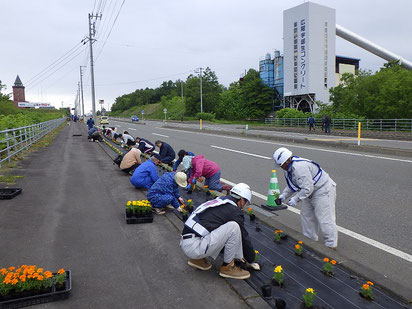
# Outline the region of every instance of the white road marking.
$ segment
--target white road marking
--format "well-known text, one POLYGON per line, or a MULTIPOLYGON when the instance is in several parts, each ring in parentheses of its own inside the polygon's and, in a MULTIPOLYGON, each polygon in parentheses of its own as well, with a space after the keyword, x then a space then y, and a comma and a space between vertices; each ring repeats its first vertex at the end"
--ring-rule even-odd
POLYGON ((223 150, 239 153, 247 155, 261 158, 270 160, 273 158, 268 157, 255 154, 245 152, 232 149, 222 147, 211 145, 212 148, 222 149, 223 150))
POLYGON ((154 133, 151 134, 159 136, 168 138, 170 137, 165 135, 154 133))
MULTIPOLYGON (((344 234, 381 250, 396 256, 400 258, 409 262, 412 262, 412 255, 389 246, 350 230, 340 226, 337 226, 338 231, 344 234)), ((266 201, 267 197, 262 194, 258 193, 259 192, 252 191, 253 195, 265 201, 266 201)), ((287 210, 300 215, 300 210, 292 207, 288 207, 287 210)), ((235 183, 225 179, 221 178, 222 181, 234 187, 235 183)))
POLYGON ((379 159, 401 162, 412 163, 412 160, 402 159, 387 157, 357 153, 341 151, 322 148, 318 148, 305 146, 301 146, 293 144, 278 143, 274 142, 265 141, 261 141, 250 138, 250 139, 234 137, 225 136, 221 135, 206 133, 193 132, 189 131, 180 130, 165 128, 157 127, 155 128, 166 130, 195 134, 205 135, 223 138, 230 139, 246 141, 274 145, 292 147, 311 150, 326 152, 334 153, 351 155, 355 156, 372 158, 379 159))
POLYGON ((135 128, 127 128, 130 130, 138 130, 135 128))

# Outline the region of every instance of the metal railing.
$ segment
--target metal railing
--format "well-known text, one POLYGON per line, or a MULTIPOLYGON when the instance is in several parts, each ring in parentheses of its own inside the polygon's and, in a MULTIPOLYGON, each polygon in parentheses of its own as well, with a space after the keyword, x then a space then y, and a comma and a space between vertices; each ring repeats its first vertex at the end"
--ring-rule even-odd
POLYGON ((10 162, 12 157, 18 154, 43 137, 48 133, 57 128, 61 124, 66 121, 66 118, 59 118, 27 126, 0 131, 0 166, 6 161, 10 162))
MULTIPOLYGON (((412 119, 360 119, 331 119, 330 129, 351 130, 357 130, 359 121, 362 125, 362 130, 380 131, 399 132, 412 132, 412 119)), ((280 126, 295 127, 309 127, 308 118, 265 118, 265 124, 268 125, 280 126)), ((315 127, 322 127, 322 119, 315 119, 315 127)))

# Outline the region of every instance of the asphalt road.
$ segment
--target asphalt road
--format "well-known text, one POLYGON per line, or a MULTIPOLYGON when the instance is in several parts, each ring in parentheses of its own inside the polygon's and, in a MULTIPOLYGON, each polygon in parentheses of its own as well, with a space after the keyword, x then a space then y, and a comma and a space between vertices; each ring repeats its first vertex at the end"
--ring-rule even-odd
MULTIPOLYGON (((222 178, 234 183, 245 182, 257 193, 253 198, 255 204, 265 203, 260 197, 266 196, 271 171, 274 167, 272 156, 275 149, 281 146, 288 146, 295 155, 311 159, 320 164, 337 184, 337 201, 336 206, 337 222, 340 227, 349 231, 345 234, 340 233, 339 247, 354 258, 387 276, 397 277, 406 282, 412 277, 412 239, 412 196, 410 192, 412 185, 412 160, 369 154, 352 154, 339 150, 322 149, 315 146, 303 146, 295 144, 285 144, 244 137, 225 136, 163 128, 161 122, 149 122, 145 125, 120 122, 111 120, 111 124, 117 126, 119 131, 126 130, 134 136, 140 136, 153 141, 160 139, 172 145, 176 152, 181 149, 204 155, 209 159, 218 163, 222 170, 222 178), (377 247, 367 245, 373 240, 377 242, 377 247), (400 256, 392 253, 398 249, 400 256), (352 237, 347 235, 353 233, 352 237)), ((301 231, 299 215, 291 211, 282 211, 277 219, 296 230, 301 231)), ((281 189, 285 188, 285 181, 281 170, 277 169, 281 189)))
POLYGON ((84 124, 74 123, 66 128, 47 149, 32 154, 15 173, 24 176, 16 186, 23 187, 23 193, 11 200, 0 201, 0 268, 14 265, 33 264, 55 271, 62 267, 72 271, 73 290, 68 300, 40 305, 35 308, 219 308, 224 303, 226 308, 250 308, 236 293, 227 282, 219 277, 216 271, 201 272, 187 265, 187 259, 179 248, 180 232, 165 216, 157 216, 153 224, 126 225, 124 215, 124 205, 128 200, 145 198, 145 194, 131 185, 128 176, 112 165, 111 160, 97 143, 88 143, 84 124), (80 132, 84 136, 72 136, 80 132))

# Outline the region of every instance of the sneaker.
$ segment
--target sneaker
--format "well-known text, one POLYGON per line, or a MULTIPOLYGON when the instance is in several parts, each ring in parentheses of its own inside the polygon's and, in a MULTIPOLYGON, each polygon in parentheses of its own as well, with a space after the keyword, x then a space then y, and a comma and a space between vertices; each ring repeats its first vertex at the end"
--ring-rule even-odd
POLYGON ((235 265, 234 260, 232 260, 228 265, 224 266, 222 265, 220 269, 219 274, 220 276, 225 278, 240 279, 248 279, 250 276, 250 272, 246 270, 244 270, 240 268, 235 265))
POLYGON ((175 208, 171 205, 167 205, 166 208, 168 210, 174 210, 175 208))
POLYGON ((165 211, 163 209, 159 208, 153 208, 153 212, 156 214, 161 215, 165 214, 165 211))
POLYGON ((204 259, 190 259, 187 264, 195 268, 205 271, 205 270, 209 270, 212 266, 210 262, 203 258, 204 259))

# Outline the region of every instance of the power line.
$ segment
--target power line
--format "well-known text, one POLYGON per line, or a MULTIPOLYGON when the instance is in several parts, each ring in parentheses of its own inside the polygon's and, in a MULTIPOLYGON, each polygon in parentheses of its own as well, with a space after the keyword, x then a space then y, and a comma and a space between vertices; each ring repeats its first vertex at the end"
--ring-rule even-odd
POLYGON ((26 84, 27 85, 31 84, 37 78, 41 76, 39 75, 43 75, 52 67, 56 65, 63 60, 68 57, 72 54, 76 52, 82 45, 79 43, 75 43, 77 44, 62 56, 56 60, 51 64, 34 76, 27 81, 26 84))

